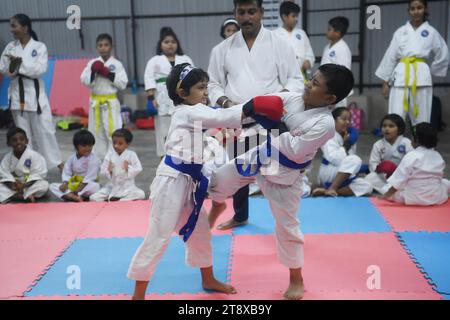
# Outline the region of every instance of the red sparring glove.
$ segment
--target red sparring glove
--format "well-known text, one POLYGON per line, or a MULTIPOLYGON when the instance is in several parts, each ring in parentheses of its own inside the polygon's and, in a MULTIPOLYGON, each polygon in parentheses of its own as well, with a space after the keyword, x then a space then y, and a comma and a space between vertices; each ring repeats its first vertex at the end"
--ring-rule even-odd
POLYGON ((104 63, 103 63, 100 61, 96 61, 92 64, 91 69, 91 71, 94 73, 99 73, 104 67, 104 63))
POLYGON ((255 113, 257 115, 263 116, 271 120, 276 121, 280 121, 283 116, 284 108, 283 101, 280 97, 276 96, 260 96, 253 99, 245 105, 243 110, 244 114, 248 117, 254 117, 255 113))
POLYGON ((98 73, 100 75, 106 78, 109 78, 110 77, 110 73, 111 73, 108 67, 104 66, 98 73))
POLYGON ((376 170, 376 172, 381 174, 383 173, 387 175, 387 178, 389 178, 393 175, 397 168, 397 166, 394 162, 390 161, 382 161, 378 166, 376 170))

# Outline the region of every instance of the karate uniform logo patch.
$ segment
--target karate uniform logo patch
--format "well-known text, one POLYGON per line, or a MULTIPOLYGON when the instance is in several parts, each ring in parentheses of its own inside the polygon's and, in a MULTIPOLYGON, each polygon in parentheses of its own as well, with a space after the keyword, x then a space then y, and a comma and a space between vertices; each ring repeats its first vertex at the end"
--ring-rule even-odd
POLYGON ((298 40, 302 40, 302 38, 301 34, 297 34, 296 37, 298 40))
POLYGON ((333 58, 336 56, 336 52, 335 51, 331 51, 329 55, 332 59, 333 58))
POLYGON ((34 50, 32 52, 32 57, 36 57, 37 56, 37 52, 38 51, 34 50))
POLYGON ((397 151, 402 154, 405 154, 406 152, 406 146, 404 145, 400 145, 399 147, 398 145, 397 151))
POLYGON ((113 72, 117 69, 116 68, 115 65, 110 65, 109 68, 110 71, 113 72))
POLYGON ((31 168, 32 161, 30 160, 32 159, 28 159, 24 162, 24 166, 29 169, 31 168))
POLYGON ((425 30, 423 31, 422 31, 421 35, 423 35, 421 36, 425 38, 429 36, 429 31, 425 30))

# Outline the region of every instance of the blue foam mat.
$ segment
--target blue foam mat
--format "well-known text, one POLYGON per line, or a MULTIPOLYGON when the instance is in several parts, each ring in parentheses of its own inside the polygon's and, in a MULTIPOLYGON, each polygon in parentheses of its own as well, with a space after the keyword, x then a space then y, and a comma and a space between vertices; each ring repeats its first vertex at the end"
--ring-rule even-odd
MULTIPOLYGON (((139 238, 112 239, 93 239, 77 240, 33 288, 30 292, 26 293, 25 297, 80 295, 109 295, 132 294, 135 283, 127 278, 128 267, 133 256, 143 239, 139 238), (71 266, 76 266, 80 271, 81 288, 72 290, 67 287, 67 282, 73 280, 73 274, 67 273, 71 266)), ((179 238, 174 237, 157 268, 156 272, 149 286, 148 293, 164 294, 169 293, 177 294, 186 293, 196 293, 203 292, 201 285, 201 278, 199 270, 185 266, 185 249, 184 244, 179 238)), ((231 236, 213 236, 214 273, 217 279, 224 282, 227 280, 228 264, 231 246, 231 236)))
MULTIPOLYGON (((301 228, 304 233, 309 234, 332 234, 382 232, 392 232, 390 227, 379 212, 371 202, 369 198, 309 198, 301 200, 300 213, 301 228)), ((274 233, 274 221, 270 209, 269 202, 264 199, 254 198, 250 200, 250 212, 249 225, 235 229, 233 234, 244 235, 270 234, 274 233)))
POLYGON ((450 233, 437 233, 415 232, 405 232, 403 233, 399 233, 401 241, 405 244, 407 249, 422 269, 436 286, 439 293, 447 295, 446 300, 450 294, 450 233))
MULTIPOLYGON (((45 84, 46 93, 48 98, 50 99, 51 90, 54 72, 55 64, 56 60, 52 58, 51 57, 48 61, 48 69, 46 73, 42 78, 45 84)), ((8 95, 8 90, 10 83, 10 78, 5 76, 4 75, 3 79, 0 84, 0 109, 5 109, 9 106, 8 95)))

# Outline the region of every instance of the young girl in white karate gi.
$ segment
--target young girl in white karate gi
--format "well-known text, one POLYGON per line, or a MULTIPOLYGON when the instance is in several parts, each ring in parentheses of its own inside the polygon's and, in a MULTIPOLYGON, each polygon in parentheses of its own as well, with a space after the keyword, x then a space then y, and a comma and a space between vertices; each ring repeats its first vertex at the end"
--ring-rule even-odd
POLYGON ((10 107, 15 125, 21 128, 26 132, 29 139, 28 146, 43 155, 50 169, 58 167, 62 170, 63 165, 60 151, 56 136, 56 132, 44 82, 42 78, 47 71, 48 65, 48 55, 47 48, 44 43, 38 41, 37 34, 33 31, 30 18, 23 14, 16 14, 10 21, 11 32, 16 40, 7 45, 0 59, 0 72, 5 75, 11 77, 11 81, 8 94, 10 107))
POLYGON ((8 129, 7 136, 7 145, 13 149, 3 159, 0 166, 0 203, 2 204, 11 200, 22 201, 36 202, 36 200, 46 195, 50 184, 45 180, 47 173, 47 168, 45 160, 41 155, 31 149, 28 145, 28 139, 25 131, 20 128, 15 128, 8 129))
POLYGON ((406 154, 413 150, 412 144, 410 140, 403 136, 406 126, 403 118, 396 114, 390 114, 385 116, 381 122, 380 128, 383 134, 383 138, 374 144, 370 157, 369 166, 370 174, 365 177, 365 180, 370 183, 375 191, 382 194, 385 190, 388 178, 392 175, 403 158, 406 154))
POLYGON ((403 159, 395 172, 388 180, 388 184, 387 191, 382 198, 407 205, 418 206, 429 206, 446 204, 450 193, 450 181, 443 178, 446 164, 441 155, 435 149, 438 143, 437 132, 430 124, 426 123, 417 124, 414 143, 418 147, 406 155, 403 159))
POLYGON ((168 134, 171 121, 171 117, 175 109, 173 102, 169 97, 166 85, 167 78, 174 66, 185 63, 193 64, 191 58, 184 54, 180 43, 176 35, 172 29, 168 27, 163 27, 160 33, 160 39, 157 46, 157 55, 148 61, 145 71, 145 89, 148 95, 148 109, 155 107, 158 113, 155 117, 155 130, 157 150, 157 155, 162 158, 165 154, 165 145, 168 134))
POLYGON ((89 117, 89 131, 94 134, 96 141, 94 151, 99 159, 103 160, 107 153, 112 147, 112 134, 117 130, 123 128, 123 123, 121 115, 121 105, 118 99, 118 91, 126 89, 128 81, 127 73, 121 62, 112 56, 113 46, 113 40, 111 36, 107 34, 102 34, 97 37, 96 44, 99 57, 90 61, 81 76, 81 82, 91 90, 89 117))
POLYGON ((98 178, 101 163, 97 156, 92 152, 95 144, 95 138, 92 133, 86 130, 81 130, 74 135, 73 142, 76 151, 68 160, 65 164, 62 176, 62 184, 53 183, 50 187, 51 192, 60 199, 71 202, 78 202, 89 201, 89 197, 99 191, 100 185, 96 182, 98 178))
POLYGON ((411 20, 395 32, 389 47, 376 72, 376 76, 383 80, 383 95, 389 99, 389 113, 395 113, 406 119, 407 114, 413 126, 423 122, 430 123, 433 92, 432 75, 440 77, 446 77, 449 63, 449 51, 445 41, 436 29, 430 25, 427 19, 428 15, 428 0, 413 0, 408 3, 411 20))
POLYGON ((174 231, 179 233, 186 245, 186 263, 192 267, 201 269, 202 283, 204 289, 231 294, 236 292, 232 286, 220 282, 213 276, 211 238, 211 233, 206 212, 201 208, 207 192, 208 180, 203 173, 203 129, 219 128, 240 128, 243 119, 251 114, 248 108, 253 109, 256 114, 264 114, 263 110, 277 115, 270 117, 279 121, 283 112, 282 100, 277 97, 262 97, 251 101, 245 105, 240 105, 227 109, 213 109, 206 106, 208 95, 207 89, 209 77, 203 70, 194 68, 188 64, 182 64, 174 67, 167 81, 168 92, 176 107, 173 116, 166 146, 168 151, 160 165, 151 187, 151 199, 152 207, 150 217, 149 229, 145 239, 133 258, 128 273, 129 278, 136 281, 134 300, 144 299, 146 290, 159 262, 168 246, 174 231), (275 105, 271 102, 275 99, 275 105))
MULTIPOLYGON (((246 185, 258 181, 263 193, 270 203, 271 210, 276 222, 275 232, 277 243, 277 253, 279 261, 289 269, 289 286, 284 295, 285 299, 296 300, 302 299, 304 294, 304 285, 302 271, 304 264, 304 236, 300 229, 300 223, 298 216, 303 189, 303 178, 305 170, 310 166, 319 148, 335 135, 335 124, 330 109, 330 105, 336 104, 347 96, 353 87, 354 79, 351 71, 342 66, 328 64, 320 67, 318 71, 307 85, 304 94, 296 93, 288 93, 274 94, 282 98, 285 108, 285 112, 282 120, 286 125, 286 132, 281 131, 279 137, 272 139, 272 143, 266 142, 260 147, 252 150, 223 166, 213 173, 209 190, 210 198, 217 203, 224 203, 227 198, 246 185), (250 163, 250 170, 242 170, 250 163), (259 151, 260 165, 256 160, 259 151), (271 155, 266 154, 271 145, 271 155)), ((217 219, 217 213, 214 207, 209 214, 217 219)))
POLYGON ((89 200, 98 202, 107 201, 133 201, 145 199, 145 192, 135 185, 135 177, 143 171, 142 166, 136 153, 128 149, 129 146, 133 140, 133 135, 128 129, 119 129, 114 132, 112 136, 113 144, 113 149, 109 151, 102 165, 100 174, 110 180, 108 184, 99 191, 91 196, 89 200))
POLYGON ((347 108, 342 107, 334 110, 333 115, 335 120, 336 132, 334 138, 329 141, 322 147, 323 159, 319 172, 319 180, 318 182, 321 187, 313 191, 313 196, 329 196, 333 197, 342 196, 356 196, 358 197, 366 195, 372 192, 372 186, 362 178, 358 178, 362 164, 361 158, 356 155, 356 150, 357 134, 354 129, 349 127, 351 120, 351 114, 347 108))

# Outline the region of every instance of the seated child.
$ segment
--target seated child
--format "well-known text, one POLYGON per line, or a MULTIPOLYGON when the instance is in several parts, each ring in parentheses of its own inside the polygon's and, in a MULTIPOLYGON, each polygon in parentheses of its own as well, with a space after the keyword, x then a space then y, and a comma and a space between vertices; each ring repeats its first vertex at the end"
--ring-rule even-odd
POLYGON ((73 142, 76 151, 68 160, 65 164, 62 175, 62 184, 53 183, 50 187, 51 192, 60 199, 70 202, 78 202, 89 201, 89 197, 100 190, 100 186, 96 181, 98 177, 101 162, 92 151, 95 144, 95 139, 92 133, 86 130, 81 130, 74 135, 73 142))
POLYGON ((133 140, 133 135, 128 129, 119 129, 114 132, 112 136, 113 144, 113 148, 108 153, 102 165, 100 174, 111 181, 98 192, 89 197, 91 201, 99 202, 104 201, 132 201, 145 199, 145 192, 135 186, 135 177, 143 171, 142 166, 136 153, 128 149, 129 146, 133 140))
POLYGON ((44 158, 39 154, 28 147, 28 139, 24 130, 16 127, 8 130, 7 135, 7 145, 13 149, 3 159, 0 166, 0 203, 5 203, 12 200, 19 201, 28 201, 34 203, 38 199, 46 195, 50 184, 45 180, 47 173, 47 166, 44 158))
POLYGON ((383 119, 380 128, 384 137, 374 144, 370 157, 369 168, 371 173, 364 179, 371 184, 374 190, 382 194, 386 187, 387 181, 397 168, 404 156, 413 149, 411 141, 407 138, 403 136, 406 126, 403 118, 396 114, 388 114, 383 119))
POLYGON ((414 141, 414 145, 418 147, 406 155, 403 159, 395 172, 388 180, 387 191, 382 198, 407 205, 428 206, 446 204, 450 191, 450 180, 443 179, 445 166, 445 162, 442 157, 435 149, 438 143, 437 132, 430 123, 422 123, 417 126, 414 141))
POLYGON ((319 184, 322 188, 318 188, 313 191, 313 196, 329 196, 333 197, 342 196, 363 196, 372 192, 372 188, 370 184, 363 179, 358 177, 362 164, 362 160, 356 154, 356 144, 358 135, 355 129, 350 128, 351 115, 348 109, 343 106, 334 110, 332 114, 335 121, 335 126, 336 130, 335 137, 327 142, 321 149, 322 149, 324 159, 319 170, 319 184))

